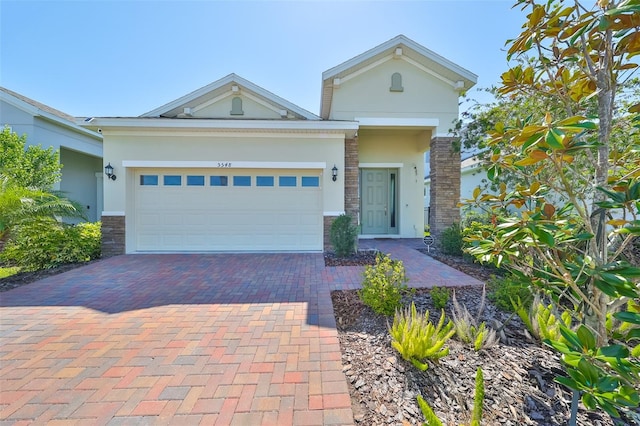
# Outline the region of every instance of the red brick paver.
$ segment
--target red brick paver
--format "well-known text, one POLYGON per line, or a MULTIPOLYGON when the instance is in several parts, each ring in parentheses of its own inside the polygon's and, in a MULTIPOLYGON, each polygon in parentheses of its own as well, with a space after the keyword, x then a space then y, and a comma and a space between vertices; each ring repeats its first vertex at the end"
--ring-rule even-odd
MULTIPOLYGON (((0 294, 0 424, 218 424, 223 425, 354 424, 347 384, 341 369, 340 352, 330 296, 331 290, 359 288, 363 267, 326 268, 321 254, 194 254, 186 255, 134 255, 111 258, 0 294)), ((474 280, 419 253, 412 247, 417 241, 361 241, 361 246, 378 248, 404 261, 412 286, 479 284, 474 280)))

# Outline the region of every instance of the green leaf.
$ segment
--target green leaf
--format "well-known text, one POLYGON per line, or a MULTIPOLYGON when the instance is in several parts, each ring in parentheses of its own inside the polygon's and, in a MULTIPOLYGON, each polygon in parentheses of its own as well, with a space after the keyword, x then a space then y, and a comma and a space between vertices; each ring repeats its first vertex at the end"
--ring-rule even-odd
POLYGON ((583 350, 593 351, 596 346, 596 341, 595 337, 587 327, 581 324, 577 331, 577 336, 581 343, 583 350))
POLYGON ((607 357, 621 358, 625 358, 629 356, 629 350, 625 346, 618 344, 606 346, 598 349, 597 354, 607 357))
POLYGON ((624 322, 635 324, 640 324, 640 314, 633 312, 626 311, 622 311, 614 314, 613 316, 617 319, 624 322))
POLYGON ((549 129, 545 137, 545 141, 550 148, 555 149, 564 149, 564 143, 563 145, 564 136, 564 132, 557 129, 549 129))

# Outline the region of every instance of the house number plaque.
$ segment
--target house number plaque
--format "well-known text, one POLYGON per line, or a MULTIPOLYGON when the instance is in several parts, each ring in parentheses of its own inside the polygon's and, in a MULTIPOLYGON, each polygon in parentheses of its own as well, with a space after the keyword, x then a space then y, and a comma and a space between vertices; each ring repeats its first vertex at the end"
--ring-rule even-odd
POLYGON ((218 168, 230 168, 232 167, 232 163, 230 162, 218 162, 217 165, 218 168))

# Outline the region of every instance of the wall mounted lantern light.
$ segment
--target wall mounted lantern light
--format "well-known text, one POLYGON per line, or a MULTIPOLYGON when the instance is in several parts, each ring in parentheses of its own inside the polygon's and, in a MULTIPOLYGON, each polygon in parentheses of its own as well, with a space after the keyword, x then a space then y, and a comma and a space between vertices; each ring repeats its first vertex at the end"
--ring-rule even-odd
POLYGON ((114 171, 113 165, 112 167, 110 163, 109 162, 107 166, 105 166, 105 173, 109 179, 116 181, 116 175, 113 173, 114 171))
POLYGON ((332 169, 332 180, 335 182, 337 180, 338 170, 335 164, 334 167, 332 169))

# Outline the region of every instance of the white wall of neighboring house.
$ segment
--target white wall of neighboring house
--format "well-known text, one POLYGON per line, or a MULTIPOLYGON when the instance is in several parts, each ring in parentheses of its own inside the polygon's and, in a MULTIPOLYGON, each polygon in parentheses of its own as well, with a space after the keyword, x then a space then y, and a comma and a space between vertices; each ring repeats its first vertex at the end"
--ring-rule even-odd
POLYGON ((26 135, 27 145, 40 145, 44 147, 52 147, 59 152, 62 169, 62 179, 55 189, 64 191, 67 197, 78 202, 84 207, 87 217, 91 222, 100 219, 101 213, 98 209, 101 202, 98 198, 96 173, 102 171, 102 138, 99 134, 79 127, 72 122, 40 109, 3 91, 0 91, 0 126, 9 125, 13 132, 21 136, 26 135))
MULTIPOLYGON (((470 157, 461 161, 461 181, 460 200, 468 199, 472 198, 475 188, 482 185, 482 181, 487 179, 486 171, 481 167, 477 157, 470 157)), ((431 179, 428 177, 424 179, 424 200, 425 218, 427 217, 426 213, 430 205, 430 191, 431 179)))

